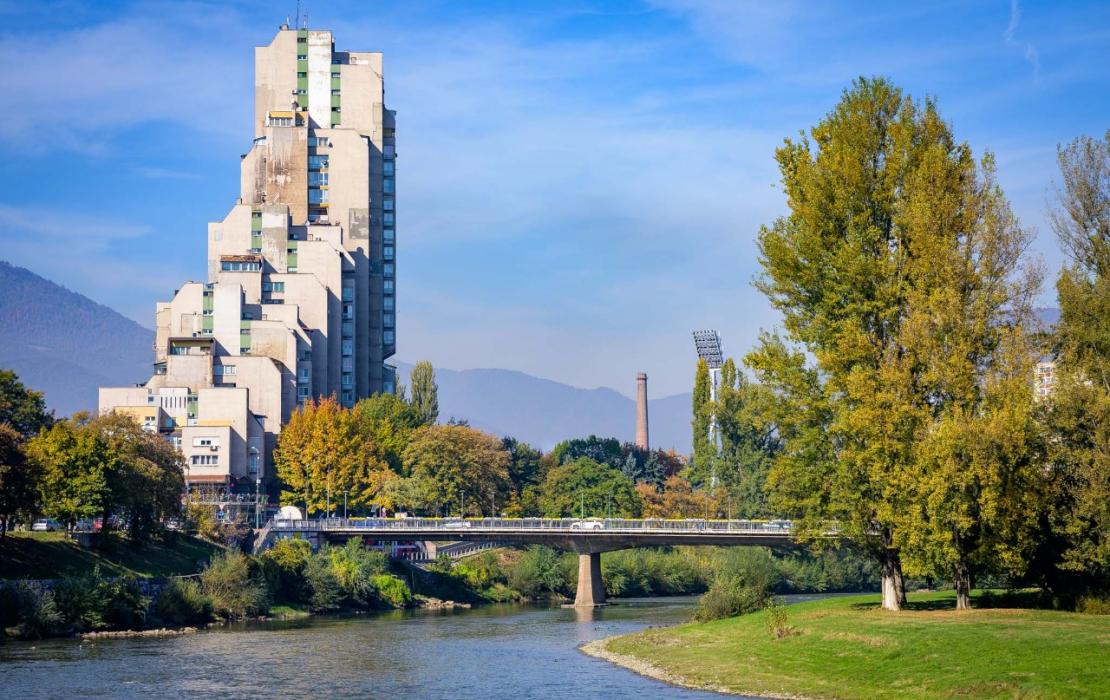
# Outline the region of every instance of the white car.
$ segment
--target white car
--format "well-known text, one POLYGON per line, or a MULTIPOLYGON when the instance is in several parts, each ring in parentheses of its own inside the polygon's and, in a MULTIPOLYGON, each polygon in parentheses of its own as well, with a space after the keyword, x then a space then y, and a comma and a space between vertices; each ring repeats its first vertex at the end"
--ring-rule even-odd
POLYGON ((59 529, 59 525, 56 521, 49 519, 38 519, 33 522, 31 530, 37 532, 42 532, 53 531, 59 529))
POLYGON ((599 530, 604 528, 604 522, 593 520, 587 520, 585 521, 577 521, 571 524, 571 529, 582 530, 599 530))
POLYGON ((473 525, 469 521, 459 520, 451 520, 444 523, 444 527, 449 528, 469 528, 473 525))

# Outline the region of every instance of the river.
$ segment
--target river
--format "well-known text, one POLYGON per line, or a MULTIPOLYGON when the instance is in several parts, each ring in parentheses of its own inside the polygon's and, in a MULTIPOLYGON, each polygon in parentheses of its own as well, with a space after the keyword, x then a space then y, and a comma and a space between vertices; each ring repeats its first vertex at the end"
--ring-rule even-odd
MULTIPOLYGON (((0 645, 0 697, 25 700, 43 698, 290 698, 296 700, 333 697, 504 700, 581 698, 653 700, 661 698, 704 699, 722 696, 671 687, 577 652, 581 643, 654 626, 675 624, 690 619, 695 598, 653 598, 624 600, 600 611, 517 605, 492 605, 469 610, 396 612, 344 618, 312 618, 300 621, 256 623, 177 637, 106 639, 93 642, 65 639, 0 645)), ((818 596, 786 596, 793 602, 818 596)))

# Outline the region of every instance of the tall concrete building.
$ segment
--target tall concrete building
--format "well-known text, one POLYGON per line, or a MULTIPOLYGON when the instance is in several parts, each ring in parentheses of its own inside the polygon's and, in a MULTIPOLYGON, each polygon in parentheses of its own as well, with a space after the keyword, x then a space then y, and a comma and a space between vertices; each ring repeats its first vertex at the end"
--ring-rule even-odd
POLYGON ((395 391, 395 369, 386 362, 396 349, 396 260, 395 113, 385 107, 382 53, 336 51, 332 32, 282 27, 269 45, 255 48, 254 138, 249 151, 241 157, 241 195, 222 220, 208 224, 207 282, 185 282, 170 301, 157 304, 153 376, 144 386, 100 389, 99 410, 132 413, 149 429, 164 433, 185 452, 188 484, 255 484, 270 477, 275 439, 295 408, 312 398, 333 395, 346 407, 373 393, 395 391))

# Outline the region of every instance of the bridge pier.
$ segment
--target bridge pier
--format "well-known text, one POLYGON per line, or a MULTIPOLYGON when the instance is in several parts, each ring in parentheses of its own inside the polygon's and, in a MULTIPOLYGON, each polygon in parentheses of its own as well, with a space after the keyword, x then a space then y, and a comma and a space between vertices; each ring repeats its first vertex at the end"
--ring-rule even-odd
POLYGON ((574 606, 591 608, 605 605, 606 601, 600 565, 600 551, 590 553, 579 553, 579 566, 577 590, 574 606))

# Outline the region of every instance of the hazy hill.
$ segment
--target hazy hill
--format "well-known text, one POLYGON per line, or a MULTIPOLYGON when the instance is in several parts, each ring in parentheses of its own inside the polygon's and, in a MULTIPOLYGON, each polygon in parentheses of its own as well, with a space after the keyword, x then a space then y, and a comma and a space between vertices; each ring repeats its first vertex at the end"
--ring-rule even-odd
MULTIPOLYGON (((609 388, 582 389, 515 371, 496 369, 453 370, 436 368, 436 377, 439 388, 440 418, 445 421, 452 417, 467 419, 472 426, 500 435, 512 435, 537 447, 548 449, 561 440, 593 434, 630 441, 635 437, 635 401, 609 388)), ((649 426, 652 446, 689 452, 691 444, 691 395, 682 394, 649 400, 649 426)), ((411 364, 397 362, 401 382, 407 384, 411 364)))
MULTIPOLYGON (((97 387, 145 382, 151 372, 153 332, 108 308, 22 268, 0 261, 0 368, 14 369, 26 385, 45 393, 48 405, 60 415, 96 408, 97 387)), ((500 435, 513 435, 538 447, 549 448, 562 439, 593 434, 632 440, 634 436, 634 401, 608 388, 585 390, 518 372, 498 369, 457 370, 437 369, 442 419, 466 418, 473 426, 500 435)), ((688 451, 690 444, 690 395, 681 395, 650 401, 652 445, 688 451)), ((411 367, 401 362, 402 375, 406 380, 411 367)))
POLYGON ((60 415, 96 408, 97 388, 102 385, 122 385, 145 381, 149 376, 153 358, 152 345, 153 333, 113 310, 19 267, 0 261, 0 367, 15 370, 26 385, 44 392, 49 406, 60 415))

